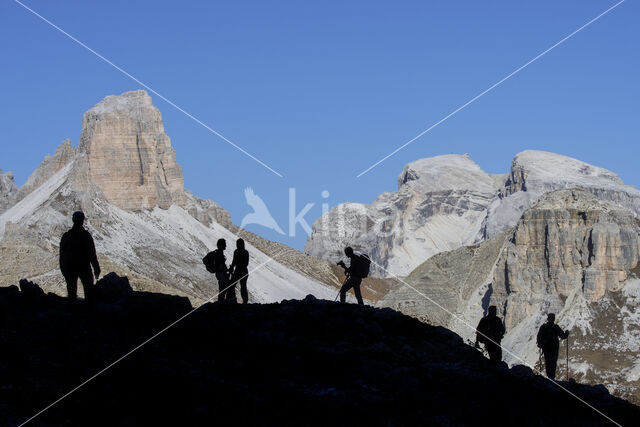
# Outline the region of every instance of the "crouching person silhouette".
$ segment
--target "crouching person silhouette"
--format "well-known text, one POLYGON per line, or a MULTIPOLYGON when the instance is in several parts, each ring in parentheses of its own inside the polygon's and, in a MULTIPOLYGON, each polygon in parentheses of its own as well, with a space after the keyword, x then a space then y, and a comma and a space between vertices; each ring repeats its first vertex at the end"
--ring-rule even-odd
POLYGON ((85 296, 85 300, 89 301, 93 300, 93 275, 97 280, 100 275, 100 268, 97 257, 93 238, 89 232, 83 227, 85 216, 82 211, 77 211, 72 214, 73 227, 68 231, 64 233, 61 239, 59 259, 61 272, 65 279, 67 287, 68 297, 71 300, 77 300, 77 284, 78 278, 81 280, 85 296))
POLYGON ((345 255, 350 259, 350 264, 348 268, 343 261, 340 261, 336 264, 343 268, 347 277, 343 285, 340 290, 340 299, 341 303, 345 303, 346 299, 346 294, 352 287, 359 305, 364 305, 360 287, 363 278, 368 277, 371 260, 368 255, 355 253, 351 247, 346 247, 344 250, 345 255))

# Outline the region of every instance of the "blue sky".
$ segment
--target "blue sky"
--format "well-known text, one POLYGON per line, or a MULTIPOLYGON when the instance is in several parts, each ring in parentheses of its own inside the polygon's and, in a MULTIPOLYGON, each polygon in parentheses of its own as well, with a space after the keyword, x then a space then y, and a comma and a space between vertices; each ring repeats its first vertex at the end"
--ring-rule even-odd
MULTIPOLYGON (((289 187, 296 187, 298 210, 309 201, 316 204, 306 216, 309 224, 321 214, 320 203, 371 202, 380 192, 396 190, 396 177, 406 163, 424 157, 450 153, 468 153, 487 173, 506 173, 515 154, 528 148, 565 154, 615 171, 629 184, 640 184, 638 149, 640 125, 640 88, 638 82, 640 29, 638 1, 629 0, 361 178, 357 174, 617 2, 613 1, 388 1, 265 2, 261 1, 102 2, 25 0, 24 3, 283 174, 284 178, 277 177, 151 93, 184 171, 185 186, 201 197, 213 199, 229 210, 236 224, 250 211, 244 200, 243 188, 250 186, 264 199, 283 229, 287 230, 289 187), (325 201, 320 194, 325 189, 331 194, 325 201)), ((107 95, 138 89, 139 85, 10 0, 0 1, 0 113, 3 135, 0 168, 13 171, 20 186, 35 167, 67 137, 77 145, 83 113, 107 95)), ((298 227, 295 239, 253 225, 249 230, 302 249, 307 235, 298 227)))

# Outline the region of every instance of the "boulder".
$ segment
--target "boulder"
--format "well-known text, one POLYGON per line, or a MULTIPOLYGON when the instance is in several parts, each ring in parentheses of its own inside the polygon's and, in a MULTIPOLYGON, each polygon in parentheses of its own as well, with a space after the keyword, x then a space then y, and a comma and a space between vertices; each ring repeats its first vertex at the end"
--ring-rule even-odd
POLYGON ((19 286, 21 291, 26 297, 32 298, 45 297, 45 292, 41 289, 39 285, 26 279, 21 279, 19 282, 19 286))
POLYGON ((97 301, 102 302, 112 303, 127 297, 134 293, 127 277, 119 277, 116 273, 112 272, 104 276, 104 277, 97 281, 94 288, 94 294, 97 301))

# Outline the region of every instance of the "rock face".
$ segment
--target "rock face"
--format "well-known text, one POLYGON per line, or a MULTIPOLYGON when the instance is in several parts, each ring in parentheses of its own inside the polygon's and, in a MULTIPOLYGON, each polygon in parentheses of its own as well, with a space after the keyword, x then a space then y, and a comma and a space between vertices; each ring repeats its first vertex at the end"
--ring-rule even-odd
POLYGON ((485 172, 466 155, 446 155, 419 160, 406 166, 398 178, 399 191, 380 195, 371 205, 347 203, 335 207, 313 223, 313 231, 305 247, 305 252, 334 262, 342 257, 344 247, 349 245, 368 253, 374 262, 381 265, 384 269, 372 265, 373 274, 381 276, 396 275, 405 275, 431 255, 471 243, 479 231, 488 206, 497 190, 494 178, 485 172))
POLYGON ((125 93, 118 96, 108 96, 84 114, 79 150, 86 155, 88 181, 98 186, 108 201, 114 205, 127 210, 151 209, 156 206, 167 208, 173 204, 183 206, 186 202, 182 169, 176 162, 174 151, 164 130, 160 112, 152 103, 150 97, 145 91, 140 90, 125 93))
POLYGON ((572 293, 579 292, 589 302, 596 302, 608 292, 619 292, 630 272, 638 263, 640 244, 640 229, 631 211, 601 200, 582 190, 560 190, 546 195, 522 216, 504 247, 497 263, 494 276, 492 302, 504 307, 506 327, 510 329, 527 317, 539 311, 543 302, 554 299, 556 304, 548 309, 559 312, 564 302, 572 293))
POLYGON ((16 203, 18 190, 15 185, 13 173, 9 172, 3 174, 1 169, 0 172, 0 214, 16 203))

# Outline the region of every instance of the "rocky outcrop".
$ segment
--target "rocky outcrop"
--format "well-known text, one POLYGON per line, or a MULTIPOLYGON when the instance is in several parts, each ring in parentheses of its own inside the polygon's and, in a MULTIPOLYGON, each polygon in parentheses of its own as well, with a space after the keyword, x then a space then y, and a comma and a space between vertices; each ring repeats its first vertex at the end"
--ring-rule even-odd
POLYGON ((190 191, 186 191, 186 202, 184 207, 190 215, 206 226, 208 226, 215 222, 229 229, 233 226, 229 212, 221 206, 210 200, 201 199, 193 195, 190 191))
POLYGON ((186 202, 182 170, 175 160, 175 154, 164 128, 159 110, 152 105, 151 98, 145 91, 139 90, 116 96, 108 96, 84 114, 81 137, 78 149, 83 155, 78 170, 83 170, 82 175, 75 180, 78 187, 96 185, 110 203, 123 209, 130 210, 150 209, 156 206, 167 208, 172 205, 184 206, 186 202))
POLYGON ((37 188, 39 187, 61 169, 75 159, 76 152, 76 148, 72 146, 70 140, 66 138, 55 151, 52 156, 46 156, 45 158, 38 167, 29 177, 23 186, 19 188, 18 199, 21 200, 37 188))
POLYGON ((459 328, 465 326, 458 323, 457 317, 463 317, 471 323, 476 322, 488 306, 491 293, 489 285, 492 279, 494 266, 499 256, 507 235, 503 233, 477 245, 464 247, 434 255, 415 269, 381 300, 378 305, 395 309, 429 323, 455 328, 459 328))
POLYGON ((596 302, 608 292, 618 292, 639 260, 640 240, 640 228, 631 211, 599 199, 583 190, 558 190, 545 196, 522 216, 501 252, 494 274, 492 301, 504 308, 506 326, 510 329, 527 317, 543 308, 558 312, 563 308, 565 299, 577 290, 589 302, 596 302))
POLYGON ((2 316, 3 350, 0 354, 0 425, 18 425, 67 392, 150 338, 155 338, 70 398, 33 420, 42 425, 202 425, 214 421, 220 425, 389 426, 440 425, 476 425, 487 420, 497 420, 496 424, 586 426, 610 425, 594 408, 623 425, 634 425, 640 415, 640 408, 610 395, 604 387, 565 382, 560 384, 583 402, 524 367, 497 368, 448 329, 427 325, 393 310, 334 303, 311 297, 277 304, 252 304, 242 307, 218 303, 204 305, 171 328, 166 327, 193 310, 186 298, 130 291, 124 278, 109 274, 97 285, 104 290, 89 308, 80 301, 73 310, 65 300, 54 295, 39 295, 33 298, 13 287, 0 287, 0 312, 2 316))
POLYGON ((426 259, 437 253, 453 249, 472 242, 478 232, 487 208, 497 189, 494 178, 486 173, 466 155, 445 155, 416 161, 407 165, 398 178, 398 192, 381 194, 371 205, 347 203, 336 206, 313 223, 313 231, 305 246, 305 252, 334 262, 342 257, 344 247, 349 245, 368 253, 376 264, 372 265, 373 274, 383 276, 407 274, 426 259))
POLYGON ((15 204, 17 200, 17 196, 18 190, 15 184, 14 180, 14 176, 12 172, 3 173, 0 169, 0 214, 15 204))

